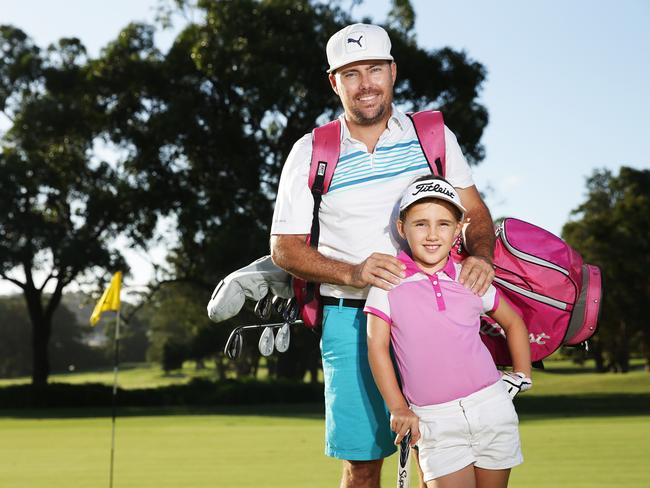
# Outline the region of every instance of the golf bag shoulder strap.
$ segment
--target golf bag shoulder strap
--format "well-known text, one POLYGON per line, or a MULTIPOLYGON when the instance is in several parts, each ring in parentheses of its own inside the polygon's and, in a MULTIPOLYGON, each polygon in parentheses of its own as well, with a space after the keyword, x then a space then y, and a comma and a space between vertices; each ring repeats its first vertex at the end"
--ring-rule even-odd
MULTIPOLYGON (((337 165, 340 153, 341 122, 337 119, 317 128, 312 131, 312 152, 308 184, 312 192, 316 192, 322 196, 328 191, 337 165)), ((407 114, 412 121, 421 147, 433 175, 444 177, 446 172, 446 152, 444 132, 444 120, 441 112, 437 111, 426 110, 407 114)))
POLYGON ((312 132, 312 153, 308 184, 312 192, 317 191, 321 194, 327 193, 339 158, 340 150, 340 142, 341 124, 338 119, 316 128, 312 132))
MULTIPOLYGON (((313 211, 311 228, 307 243, 314 248, 318 247, 320 232, 319 210, 323 194, 327 193, 340 155, 340 144, 341 124, 338 119, 316 128, 312 132, 312 151, 308 183, 313 199, 313 211)), ((317 284, 294 278, 292 281, 295 295, 304 324, 308 327, 315 327, 320 321, 321 311, 319 290, 317 284)))
POLYGON ((444 121, 441 111, 426 110, 407 114, 412 121, 421 147, 432 173, 437 176, 445 177, 446 171, 446 152, 444 130, 444 121))
POLYGON ((320 229, 319 220, 319 211, 322 195, 326 193, 329 189, 332 178, 339 159, 340 149, 341 122, 337 119, 322 126, 315 128, 312 132, 312 152, 308 184, 314 199, 313 216, 309 242, 312 247, 318 247, 320 229))

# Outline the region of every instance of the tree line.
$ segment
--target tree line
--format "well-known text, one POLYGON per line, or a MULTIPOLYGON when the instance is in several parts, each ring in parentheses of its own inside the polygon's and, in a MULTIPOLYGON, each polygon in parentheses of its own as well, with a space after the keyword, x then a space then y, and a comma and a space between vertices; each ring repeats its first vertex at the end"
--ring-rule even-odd
MULTIPOLYGON (((231 271, 268 252, 268 231, 281 167, 294 142, 313 127, 336 116, 340 106, 326 79, 325 45, 331 33, 355 20, 340 2, 326 3, 303 0, 241 0, 226 2, 197 2, 200 21, 190 23, 178 34, 168 52, 161 52, 154 44, 154 34, 161 26, 130 23, 92 59, 79 39, 65 38, 42 49, 26 33, 14 26, 0 25, 0 113, 10 124, 0 136, 0 236, 0 278, 19 286, 31 325, 32 383, 45 384, 50 372, 50 345, 59 325, 55 318, 66 289, 73 282, 104 283, 114 270, 127 270, 124 256, 114 245, 116 238, 146 252, 160 237, 156 228, 161 219, 174 223, 175 244, 168 249, 166 269, 159 271, 143 306, 134 317, 147 323, 153 338, 148 355, 172 366, 185 358, 217 357, 229 326, 211 326, 205 316, 205 305, 215 284, 231 271)), ((441 109, 449 126, 453 127, 470 164, 479 164, 485 155, 480 139, 489 117, 479 98, 487 69, 464 52, 446 48, 427 50, 418 45, 412 30, 414 14, 407 1, 394 2, 388 25, 399 70, 394 101, 408 110, 441 109)), ((317 338, 307 330, 297 332, 289 353, 270 360, 273 371, 279 376, 299 378, 318 367, 317 338)), ((248 360, 237 366, 241 375, 254 371, 259 361, 252 349, 248 360)), ((640 328, 626 320, 626 328, 640 328)))

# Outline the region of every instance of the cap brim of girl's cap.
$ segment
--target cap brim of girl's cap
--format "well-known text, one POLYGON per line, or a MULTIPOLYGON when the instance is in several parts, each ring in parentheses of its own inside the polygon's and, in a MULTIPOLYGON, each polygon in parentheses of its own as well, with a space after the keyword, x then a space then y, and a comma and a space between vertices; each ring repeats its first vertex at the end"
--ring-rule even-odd
POLYGON ((411 200, 407 200, 403 199, 401 203, 399 208, 400 212, 403 211, 414 204, 419 202, 420 200, 429 199, 433 199, 445 201, 451 204, 458 209, 464 214, 468 211, 462 206, 456 203, 450 198, 445 198, 442 196, 438 196, 424 195, 418 198, 411 200))

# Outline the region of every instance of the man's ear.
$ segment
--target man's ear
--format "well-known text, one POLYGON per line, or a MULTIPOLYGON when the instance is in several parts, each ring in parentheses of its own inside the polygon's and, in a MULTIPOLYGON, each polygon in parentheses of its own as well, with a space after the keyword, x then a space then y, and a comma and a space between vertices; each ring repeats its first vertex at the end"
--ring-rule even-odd
POLYGON ((391 73, 393 84, 394 85, 396 80, 397 70, 396 64, 393 60, 393 62, 391 62, 391 73))
POLYGON ((334 92, 339 96, 337 82, 335 73, 330 73, 328 76, 329 81, 332 88, 334 92))

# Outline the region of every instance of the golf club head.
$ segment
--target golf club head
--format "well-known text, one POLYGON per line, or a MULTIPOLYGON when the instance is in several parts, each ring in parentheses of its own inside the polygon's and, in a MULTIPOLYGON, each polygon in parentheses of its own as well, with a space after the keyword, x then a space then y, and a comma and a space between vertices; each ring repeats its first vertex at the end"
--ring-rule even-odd
POLYGON ((295 298, 291 298, 287 300, 286 306, 284 310, 282 315, 285 322, 290 323, 294 322, 297 319, 299 311, 295 298))
POLYGON ((278 314, 281 316, 284 314, 289 300, 277 296, 273 296, 273 305, 278 314))
POLYGON ((237 359, 240 355, 242 350, 243 344, 243 339, 242 334, 240 328, 235 328, 231 333, 227 341, 225 346, 224 351, 227 357, 232 360, 237 359))
POLYGON ((288 315, 288 320, 286 320, 290 323, 293 323, 300 319, 300 307, 299 305, 295 300, 291 307, 290 312, 288 315))
POLYGON ((288 323, 284 323, 278 331, 275 337, 275 347, 278 352, 282 353, 286 352, 289 347, 290 341, 290 327, 288 323))
POLYGON ((269 293, 262 298, 256 303, 255 310, 256 315, 260 318, 267 321, 270 317, 272 309, 272 302, 273 294, 269 293))
POLYGON ((273 331, 271 327, 266 327, 262 332, 258 345, 258 348, 261 354, 266 357, 270 356, 273 352, 274 348, 274 338, 273 331))

